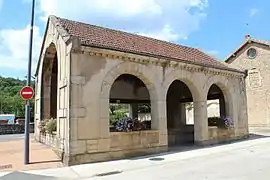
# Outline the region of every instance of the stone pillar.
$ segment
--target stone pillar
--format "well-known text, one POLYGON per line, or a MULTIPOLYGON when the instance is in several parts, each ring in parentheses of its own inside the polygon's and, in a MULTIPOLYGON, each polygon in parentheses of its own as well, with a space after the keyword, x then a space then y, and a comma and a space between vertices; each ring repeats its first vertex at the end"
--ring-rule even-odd
POLYGON ((171 112, 172 114, 174 125, 173 124, 174 128, 172 129, 180 129, 182 125, 182 124, 181 120, 182 122, 181 116, 182 114, 181 103, 177 101, 175 101, 173 107, 172 106, 173 110, 171 112))
POLYGON ((105 99, 100 99, 100 107, 99 105, 100 110, 99 119, 97 119, 98 121, 96 122, 99 127, 99 133, 98 137, 102 139, 109 139, 110 137, 110 130, 109 125, 110 127, 109 120, 109 98, 103 98, 105 99))
POLYGON ((242 108, 241 110, 242 114, 241 118, 243 125, 243 134, 247 135, 249 134, 249 130, 248 119, 249 118, 248 115, 248 109, 247 105, 248 106, 246 91, 244 90, 243 89, 240 93, 242 97, 242 102, 241 106, 242 108))
POLYGON ((171 115, 173 118, 173 129, 181 129, 186 123, 186 113, 185 104, 183 103, 178 102, 174 104, 172 108, 174 109, 169 113, 173 113, 171 115))
POLYGON ((34 107, 34 123, 35 121, 34 128, 34 135, 36 140, 39 140, 40 133, 39 129, 39 125, 41 118, 41 113, 40 109, 41 105, 40 96, 41 92, 40 94, 41 85, 38 80, 39 80, 39 76, 37 76, 35 82, 35 95, 34 100, 35 98, 34 107))
POLYGON ((50 97, 51 99, 50 93, 51 87, 48 85, 44 84, 42 88, 43 94, 42 92, 41 101, 42 109, 41 116, 41 120, 48 119, 50 118, 50 99, 51 101, 50 97))
POLYGON ((154 130, 158 130, 159 132, 159 145, 162 146, 166 146, 168 145, 167 128, 166 110, 166 101, 164 100, 152 100, 151 103, 151 128, 154 130))
POLYGON ((185 125, 186 125, 186 108, 185 103, 181 103, 179 104, 180 114, 180 122, 182 126, 185 125))
POLYGON ((53 73, 51 75, 51 81, 50 98, 50 118, 57 118, 57 114, 58 106, 57 108, 58 96, 58 81, 57 74, 53 73))
POLYGON ((225 101, 224 97, 220 97, 222 98, 219 98, 219 107, 220 115, 221 117, 226 116, 226 110, 225 105, 226 107, 225 102, 225 101))
POLYGON ((226 109, 228 109, 227 115, 232 118, 233 122, 233 126, 235 135, 237 138, 237 136, 241 136, 241 131, 242 125, 241 119, 243 110, 242 109, 242 108, 244 104, 241 104, 241 100, 240 102, 238 98, 234 97, 236 96, 240 96, 236 94, 232 94, 232 98, 230 103, 230 101, 226 102, 226 109))
POLYGON ((194 136, 195 144, 201 145, 205 145, 209 142, 206 141, 209 139, 208 134, 208 125, 207 108, 207 100, 203 101, 194 102, 194 136))

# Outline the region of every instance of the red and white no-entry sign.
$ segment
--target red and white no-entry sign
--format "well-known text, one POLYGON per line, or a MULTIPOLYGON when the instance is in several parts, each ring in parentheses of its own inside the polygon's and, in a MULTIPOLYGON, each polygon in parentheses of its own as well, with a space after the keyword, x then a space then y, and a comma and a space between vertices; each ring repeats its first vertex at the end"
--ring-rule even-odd
POLYGON ((21 90, 20 92, 20 96, 25 100, 29 100, 29 99, 33 98, 34 94, 34 91, 32 87, 28 86, 24 86, 21 90))

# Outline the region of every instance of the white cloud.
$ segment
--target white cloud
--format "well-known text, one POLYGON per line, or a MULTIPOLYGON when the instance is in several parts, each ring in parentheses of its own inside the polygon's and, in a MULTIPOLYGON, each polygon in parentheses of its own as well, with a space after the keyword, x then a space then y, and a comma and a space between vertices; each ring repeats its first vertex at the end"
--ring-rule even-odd
POLYGON ((260 10, 256 8, 252 8, 252 10, 251 8, 249 13, 250 17, 254 17, 259 11, 260 10))
MULTIPOLYGON (((173 29, 169 26, 171 25, 166 25, 160 30, 154 31, 146 33, 137 33, 141 35, 150 37, 162 40, 168 40, 175 41, 179 39, 179 35, 177 33, 173 32, 173 29)), ((186 37, 184 37, 182 38, 186 39, 186 37)))
POLYGON ((138 0, 134 1, 120 0, 82 0, 78 1, 68 0, 39 0, 38 3, 39 11, 43 14, 42 18, 47 20, 47 16, 52 14, 70 19, 77 20, 123 30, 132 32, 170 41, 176 41, 180 39, 186 39, 193 32, 199 30, 200 22, 206 17, 206 9, 208 6, 208 0, 138 0))
POLYGON ((216 50, 210 50, 205 52, 207 53, 207 54, 216 56, 219 52, 216 50))
MULTIPOLYGON (((28 66, 29 43, 30 27, 30 26, 29 25, 22 29, 8 29, 0 30, 0 68, 10 68, 20 70, 26 70, 28 66)), ((36 64, 36 60, 39 54, 40 48, 41 46, 42 38, 38 27, 34 27, 33 49, 33 60, 34 60, 32 64, 33 69, 35 68, 36 64)))
MULTIPOLYGON (((177 41, 181 39, 187 39, 190 34, 191 33, 198 30, 201 22, 206 16, 206 9, 208 6, 208 0, 138 0, 134 1, 120 0, 82 0, 78 1, 68 0, 38 0, 36 14, 40 16, 43 20, 47 18, 48 15, 53 14, 58 16, 108 27, 137 33, 164 40, 173 41, 177 41)), ((0 30, 0 68, 10 68, 20 70, 27 70, 29 43, 29 26, 22 29, 4 29, 0 30)), ((37 59, 39 54, 42 40, 39 28, 35 26, 34 32, 33 59, 37 59)), ((36 69, 36 61, 34 61, 31 68, 36 69)), ((31 3, 31 0, 21 0, 25 3, 31 3)))

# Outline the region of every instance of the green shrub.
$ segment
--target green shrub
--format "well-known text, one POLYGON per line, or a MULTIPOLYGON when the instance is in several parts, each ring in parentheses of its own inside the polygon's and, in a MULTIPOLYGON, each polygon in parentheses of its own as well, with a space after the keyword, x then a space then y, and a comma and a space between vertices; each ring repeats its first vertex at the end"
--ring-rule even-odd
POLYGON ((116 110, 112 113, 111 111, 110 114, 110 125, 115 125, 116 121, 117 122, 126 116, 127 110, 121 109, 117 110, 116 110))
POLYGON ((39 122, 39 126, 38 126, 41 134, 45 134, 46 132, 46 124, 47 120, 42 120, 39 122))
POLYGON ((53 134, 56 130, 57 132, 57 120, 55 119, 51 119, 46 122, 46 127, 45 125, 46 132, 50 133, 48 134, 53 134))
POLYGON ((138 113, 151 113, 151 105, 149 104, 138 104, 138 113))

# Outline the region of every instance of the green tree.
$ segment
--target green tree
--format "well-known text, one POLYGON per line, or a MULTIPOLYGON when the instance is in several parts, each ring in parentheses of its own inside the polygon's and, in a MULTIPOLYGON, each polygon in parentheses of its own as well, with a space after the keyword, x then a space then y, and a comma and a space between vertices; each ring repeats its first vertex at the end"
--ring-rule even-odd
MULTIPOLYGON (((1 77, 0 75, 0 114, 15 114, 15 115, 20 117, 24 117, 25 113, 25 101, 20 98, 19 92, 21 89, 26 83, 26 82, 27 81, 18 79, 7 77, 1 77)), ((31 111, 30 112, 32 118, 34 115, 34 99, 30 100, 31 107, 31 111)), ((35 82, 31 82, 32 88, 35 82)))

